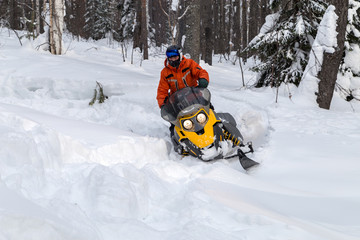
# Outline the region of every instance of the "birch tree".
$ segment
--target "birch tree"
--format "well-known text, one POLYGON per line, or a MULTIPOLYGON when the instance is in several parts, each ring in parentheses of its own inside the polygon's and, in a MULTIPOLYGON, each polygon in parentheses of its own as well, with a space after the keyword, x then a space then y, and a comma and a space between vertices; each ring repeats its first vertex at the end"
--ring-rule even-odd
POLYGON ((50 16, 50 49, 51 53, 57 55, 61 55, 62 51, 62 37, 64 22, 64 0, 49 0, 50 16))

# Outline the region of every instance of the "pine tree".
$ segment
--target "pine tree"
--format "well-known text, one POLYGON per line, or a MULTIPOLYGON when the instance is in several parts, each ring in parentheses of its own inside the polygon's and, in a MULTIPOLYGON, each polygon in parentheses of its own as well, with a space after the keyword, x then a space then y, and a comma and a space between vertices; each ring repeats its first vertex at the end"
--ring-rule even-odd
POLYGON ((356 45, 360 45, 360 0, 350 0, 349 3, 349 13, 348 17, 349 21, 347 28, 346 43, 346 49, 350 51, 352 50, 352 46, 356 44, 356 45))
POLYGON ((87 31, 93 39, 98 40, 104 38, 109 31, 111 30, 112 22, 111 17, 109 13, 109 9, 107 1, 97 0, 88 0, 87 2, 85 18, 85 31, 87 31))
POLYGON ((93 37, 93 33, 94 33, 93 27, 95 23, 95 19, 94 14, 96 7, 96 0, 88 0, 86 3, 85 23, 84 28, 85 32, 89 35, 87 36, 93 37))
MULTIPOLYGON (((261 29, 260 33, 250 42, 248 46, 243 52, 243 56, 256 56, 262 61, 251 70, 261 73, 256 85, 257 87, 268 86, 278 86, 282 83, 292 83, 298 86, 308 61, 309 53, 311 49, 311 45, 317 33, 317 28, 326 9, 327 5, 323 0, 305 0, 301 1, 294 1, 293 5, 286 5, 274 14, 268 16, 266 22, 261 29)), ((282 0, 274 0, 271 6, 272 10, 277 9, 282 0)), ((286 1, 287 4, 290 4, 291 1, 286 1)))
POLYGON ((117 8, 119 12, 120 21, 119 28, 117 31, 116 39, 122 42, 129 39, 132 39, 134 31, 134 26, 136 14, 135 5, 134 0, 123 0, 125 1, 120 1, 120 2, 117 7, 117 8))
POLYGON ((352 61, 354 55, 360 53, 360 0, 350 0, 349 3, 348 19, 348 23, 346 32, 345 45, 345 53, 340 66, 340 73, 346 77, 344 78, 338 78, 337 85, 337 90, 340 94, 343 97, 350 102, 353 98, 354 99, 360 100, 360 88, 358 83, 360 76, 360 69, 356 66, 358 66, 357 61, 354 67, 354 61, 352 61))

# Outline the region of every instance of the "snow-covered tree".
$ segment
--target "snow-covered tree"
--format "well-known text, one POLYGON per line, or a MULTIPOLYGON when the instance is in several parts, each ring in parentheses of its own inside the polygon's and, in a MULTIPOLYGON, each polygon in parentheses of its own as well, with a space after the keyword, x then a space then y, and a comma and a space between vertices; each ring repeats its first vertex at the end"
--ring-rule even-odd
MULTIPOLYGON (((348 0, 344 1, 333 0, 331 7, 335 8, 336 19, 332 25, 336 25, 336 29, 335 42, 333 50, 325 50, 323 54, 323 61, 318 76, 319 82, 316 102, 318 103, 319 107, 326 109, 330 109, 331 104, 334 91, 341 61, 342 60, 345 48, 344 47, 346 31, 348 17, 349 2, 348 0)), ((328 38, 332 38, 332 35, 327 33, 327 29, 324 34, 328 38)))
POLYGON ((85 22, 85 29, 90 35, 93 39, 97 40, 105 37, 107 33, 111 30, 112 22, 112 18, 109 13, 110 9, 109 8, 109 4, 107 1, 97 0, 88 0, 87 3, 86 7, 85 22))
POLYGON ((92 38, 93 34, 93 27, 95 24, 95 19, 94 12, 95 14, 96 4, 97 0, 88 0, 86 3, 85 23, 84 29, 92 38))
POLYGON ((119 12, 120 21, 119 28, 117 31, 116 39, 122 42, 126 40, 132 39, 134 31, 135 18, 136 16, 135 4, 134 0, 124 0, 119 3, 117 7, 119 12))
POLYGON ((348 21, 346 32, 347 32, 345 42, 345 53, 341 63, 340 69, 340 73, 338 76, 337 86, 337 90, 343 98, 349 101, 353 99, 360 100, 360 68, 358 62, 358 57, 360 53, 360 0, 349 0, 348 21))
POLYGON ((327 7, 327 3, 322 0, 284 1, 278 0, 274 0, 271 5, 272 9, 276 9, 282 1, 291 4, 283 6, 277 13, 266 16, 266 22, 262 27, 259 34, 250 42, 247 48, 243 51, 243 55, 251 56, 256 55, 262 62, 251 69, 260 73, 257 83, 257 87, 266 86, 278 86, 282 83, 292 83, 298 86, 300 82, 305 68, 307 64, 312 44, 317 32, 317 28, 327 7))

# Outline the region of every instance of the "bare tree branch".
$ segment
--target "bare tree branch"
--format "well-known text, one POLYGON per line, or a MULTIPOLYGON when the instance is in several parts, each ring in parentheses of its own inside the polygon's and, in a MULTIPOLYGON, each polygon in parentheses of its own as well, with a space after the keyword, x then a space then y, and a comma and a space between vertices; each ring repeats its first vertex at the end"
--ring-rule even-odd
POLYGON ((182 19, 185 15, 190 7, 190 5, 188 6, 187 7, 184 12, 179 18, 178 16, 178 20, 182 19))
POLYGON ((13 31, 16 35, 19 41, 21 46, 22 46, 21 38, 19 36, 17 32, 13 29, 12 28, 13 31))
POLYGON ((161 0, 159 0, 159 3, 162 10, 165 15, 169 18, 169 14, 167 13, 166 12, 162 6, 161 0))

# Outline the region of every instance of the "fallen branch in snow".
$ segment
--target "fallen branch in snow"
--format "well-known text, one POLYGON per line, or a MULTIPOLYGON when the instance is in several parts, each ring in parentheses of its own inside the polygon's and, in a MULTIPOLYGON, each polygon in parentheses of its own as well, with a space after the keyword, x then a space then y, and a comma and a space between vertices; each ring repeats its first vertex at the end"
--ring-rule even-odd
POLYGON ((14 29, 12 29, 15 34, 17 37, 19 41, 21 46, 22 46, 21 38, 18 34, 14 29))
POLYGON ((102 84, 97 81, 96 82, 96 86, 94 90, 94 94, 92 99, 89 103, 90 107, 91 106, 96 102, 97 99, 99 103, 103 103, 106 101, 104 100, 108 98, 109 97, 105 95, 103 89, 102 84), (99 96, 98 94, 99 92, 99 96))
POLYGON ((92 47, 84 51, 86 52, 92 49, 98 50, 98 48, 96 47, 92 47))
POLYGON ((45 44, 49 45, 49 42, 44 42, 46 43, 43 43, 35 47, 36 50, 39 50, 41 46, 45 45, 45 44))

